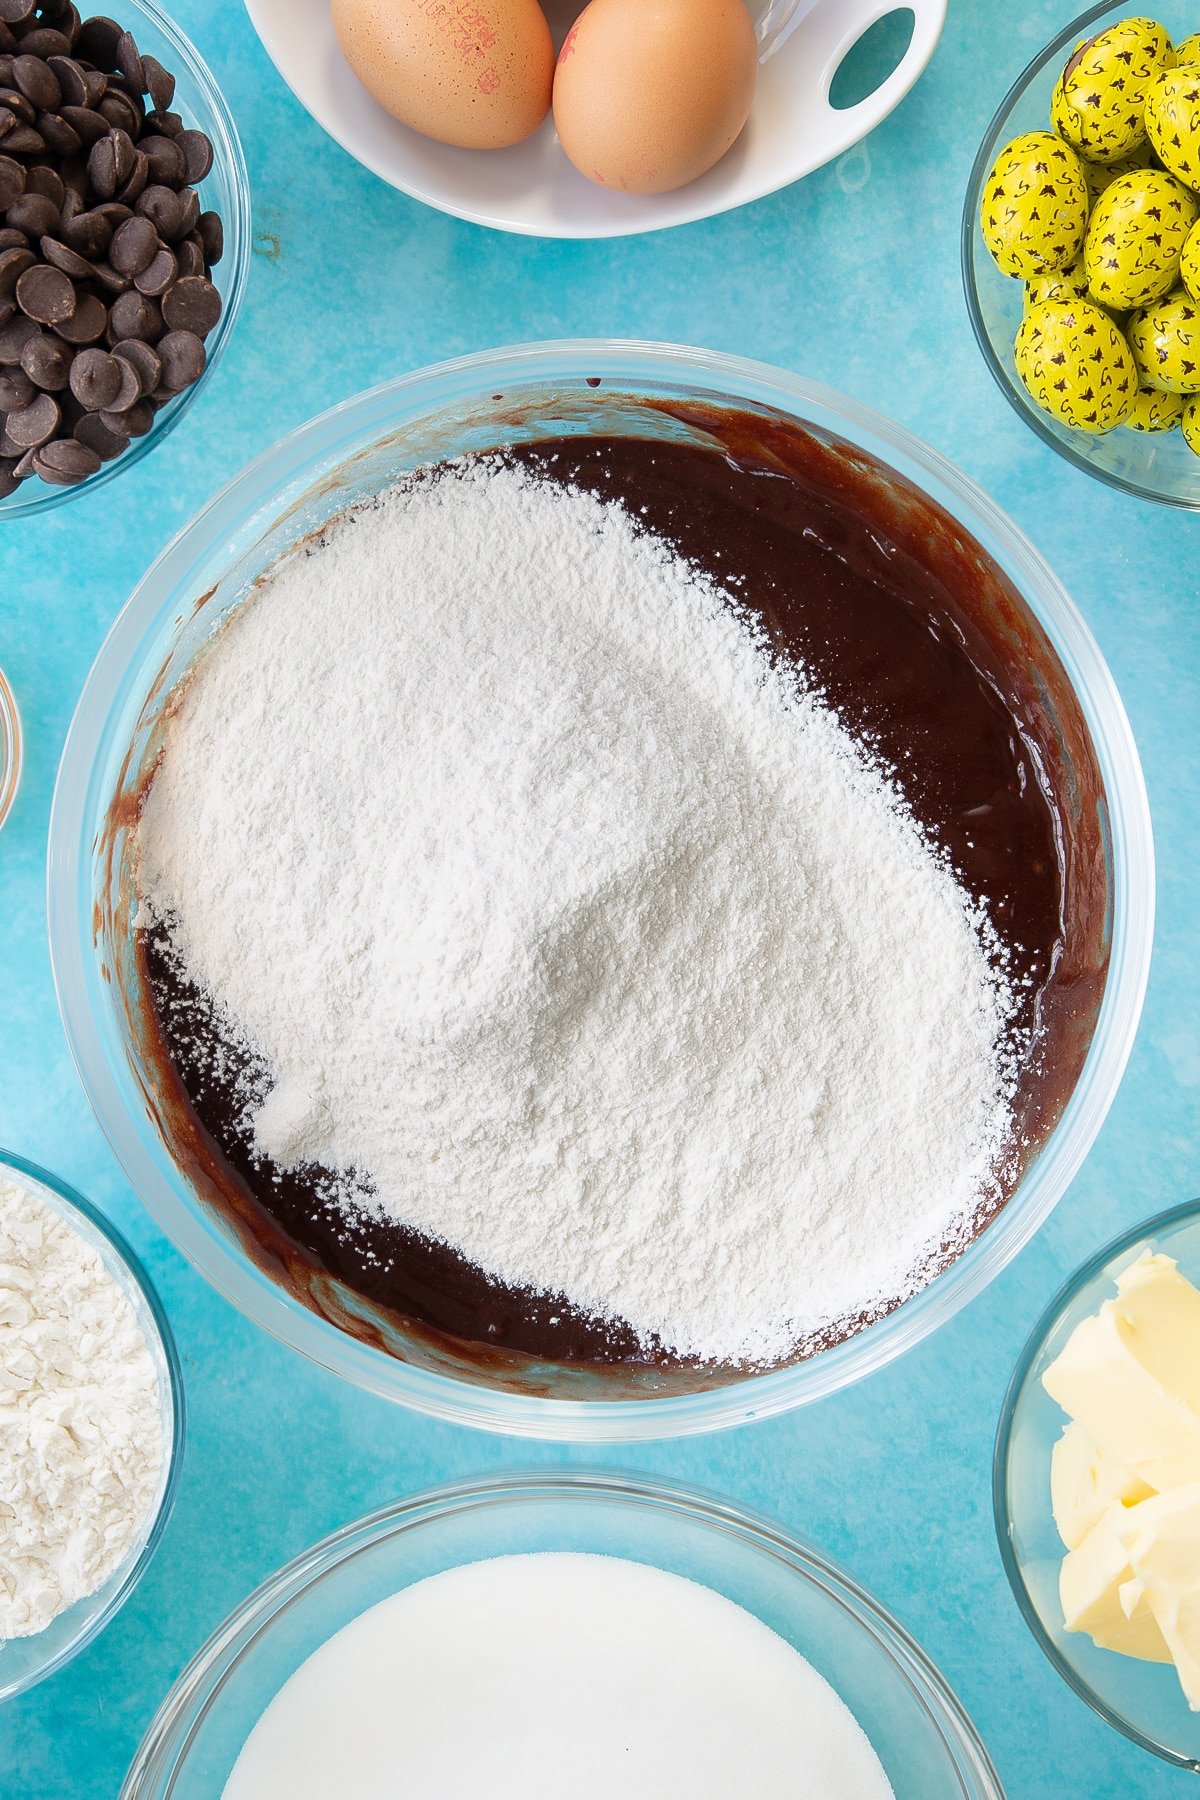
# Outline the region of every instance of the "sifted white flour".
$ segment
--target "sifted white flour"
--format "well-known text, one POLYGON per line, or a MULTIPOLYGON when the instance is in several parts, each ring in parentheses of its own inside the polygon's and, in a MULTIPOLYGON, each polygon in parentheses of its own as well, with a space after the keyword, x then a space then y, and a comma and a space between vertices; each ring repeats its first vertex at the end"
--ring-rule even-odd
POLYGON ((986 927, 885 776, 792 670, 774 667, 747 614, 620 508, 497 464, 476 462, 434 472, 331 526, 324 541, 286 560, 208 646, 182 690, 141 818, 139 882, 148 920, 168 923, 182 964, 273 1072, 269 1093, 248 1096, 248 1128, 262 1153, 291 1168, 315 1160, 346 1172, 347 1204, 369 1205, 453 1247, 499 1278, 567 1298, 687 1356, 759 1363, 779 1358, 830 1323, 873 1312, 922 1283, 938 1250, 964 1244, 1009 1130, 1005 1024, 1011 1002, 986 927))
POLYGON ((36 1194, 0 1175, 0 1640, 37 1633, 65 1608, 99 1588, 118 1566, 139 1534, 156 1496, 164 1449, 157 1372, 128 1300, 91 1246, 36 1194))

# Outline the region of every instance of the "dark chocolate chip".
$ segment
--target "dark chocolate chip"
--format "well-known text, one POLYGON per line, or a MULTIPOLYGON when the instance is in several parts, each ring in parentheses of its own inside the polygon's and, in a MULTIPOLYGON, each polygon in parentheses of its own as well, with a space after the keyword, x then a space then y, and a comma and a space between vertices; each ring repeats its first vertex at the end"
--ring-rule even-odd
POLYGON ((24 192, 27 178, 24 167, 8 155, 0 155, 0 211, 4 211, 24 192))
POLYGON ((89 147, 107 135, 109 128, 108 121, 97 111, 73 104, 65 106, 61 109, 60 116, 74 130, 80 141, 81 147, 89 147))
POLYGON ((122 186, 118 188, 116 198, 124 204, 132 208, 146 187, 149 177, 149 167, 148 160, 140 149, 135 148, 134 163, 133 169, 129 177, 122 186))
POLYGON ((133 216, 132 208, 114 199, 110 199, 99 203, 94 210, 107 220, 113 232, 129 218, 133 216))
POLYGON ((221 298, 214 285, 204 277, 183 277, 174 284, 165 295, 162 302, 163 319, 170 332, 190 333, 202 338, 211 331, 219 319, 221 311, 221 298))
POLYGON ((49 393, 43 392, 18 412, 9 415, 6 428, 9 438, 24 450, 36 448, 48 441, 57 429, 60 418, 60 407, 49 393))
POLYGON ((177 141, 185 156, 188 182, 195 184, 203 180, 211 170, 213 159, 212 144, 206 135, 199 130, 189 129, 182 132, 177 141))
POLYGON ((32 448, 23 452, 20 458, 14 465, 14 473, 18 479, 25 479, 33 473, 33 465, 36 449, 32 448))
POLYGON ((132 278, 116 270, 109 262, 98 261, 93 264, 92 272, 95 283, 111 294, 120 294, 126 292, 132 285, 132 278))
POLYGON ((146 157, 150 167, 150 181, 176 187, 183 185, 186 180, 186 164, 184 156, 176 141, 160 134, 150 133, 140 139, 138 146, 146 157))
POLYGON ((37 387, 50 392, 62 392, 68 384, 73 352, 55 336, 39 332, 27 341, 21 352, 21 366, 37 387))
POLYGON ((26 186, 27 192, 40 194, 52 200, 57 210, 61 210, 64 203, 67 190, 60 174, 53 168, 45 164, 35 164, 27 170, 26 186))
POLYGON ((206 354, 201 338, 186 328, 168 331, 155 346, 162 364, 162 386, 172 392, 177 392, 193 384, 203 372, 206 362, 206 354))
POLYGON ((0 327, 4 326, 12 317, 16 309, 15 302, 11 297, 0 298, 0 327))
POLYGON ((186 235, 197 227, 200 214, 199 198, 194 189, 190 187, 185 187, 179 191, 178 197, 181 209, 176 235, 181 237, 186 235))
POLYGON ((135 203, 137 212, 151 222, 160 238, 171 241, 178 236, 183 214, 183 210, 178 194, 167 186, 156 183, 146 188, 135 203))
POLYGON ((73 438, 91 450, 103 461, 113 460, 126 449, 127 438, 113 432, 98 415, 85 414, 73 427, 73 438))
POLYGON ((118 340, 113 346, 112 354, 128 363, 137 373, 142 397, 154 391, 161 381, 161 360, 152 345, 137 339, 118 340))
POLYGON ((116 21, 106 15, 97 15, 82 22, 74 47, 78 56, 105 70, 113 70, 116 66, 116 51, 123 29, 116 21))
POLYGON ((9 85, 0 88, 0 103, 19 121, 31 126, 36 118, 38 109, 20 91, 9 85))
POLYGON ((147 115, 147 122, 154 131, 173 139, 178 138, 184 128, 181 116, 177 112, 160 110, 147 115))
POLYGON ((40 111, 53 111, 62 103, 63 97, 59 83, 52 69, 38 56, 22 53, 13 59, 12 76, 13 85, 40 111))
POLYGON ((159 305, 152 299, 131 290, 121 294, 113 304, 109 317, 109 324, 115 341, 125 338, 133 338, 153 342, 162 330, 162 317, 159 305))
POLYGON ((56 113, 46 111, 38 114, 36 121, 37 129, 45 144, 57 155, 63 157, 71 156, 82 148, 82 140, 69 123, 56 113))
POLYGON ((38 326, 22 314, 16 313, 4 324, 0 326, 0 365, 20 364, 23 348, 31 337, 40 335, 38 326))
POLYGON ((39 248, 45 261, 60 270, 74 281, 84 281, 92 277, 92 263, 64 243, 47 235, 41 237, 39 248))
POLYGON ((87 90, 87 96, 86 105, 91 109, 96 109, 107 91, 108 81, 107 75, 102 69, 94 68, 85 69, 85 83, 87 90))
POLYGON ((73 438, 64 438, 48 443, 35 454, 33 464, 34 470, 42 480, 55 485, 73 485, 98 472, 101 466, 101 458, 95 451, 73 438))
POLYGON ((19 488, 22 478, 16 471, 16 467, 11 461, 4 460, 0 462, 0 500, 8 497, 19 488))
POLYGON ((214 211, 210 210, 201 214, 197 227, 205 260, 210 268, 220 262, 224 252, 223 225, 220 216, 214 211))
POLYGON ((156 253, 148 267, 135 277, 134 284, 140 293, 153 297, 161 297, 179 277, 179 269, 177 257, 171 249, 162 246, 156 253))
POLYGON ((193 234, 177 243, 174 247, 178 262, 179 277, 202 277, 206 272, 204 255, 197 235, 193 234))
POLYGON ((46 148, 45 141, 40 133, 31 126, 18 122, 14 127, 6 132, 3 141, 6 152, 28 156, 40 155, 46 148))
POLYGON ((73 283, 62 271, 45 264, 26 269, 18 278, 15 293, 18 305, 25 314, 42 324, 53 325, 71 317, 76 307, 76 293, 73 283))
POLYGON ((0 369, 0 413, 11 413, 30 403, 36 391, 33 383, 25 371, 18 365, 7 365, 0 369))
POLYGON ((35 0, 0 0, 0 20, 7 25, 21 24, 32 16, 35 10, 35 0))
POLYGON ((102 301, 93 294, 85 293, 78 296, 75 312, 70 318, 59 323, 55 328, 57 335, 71 345, 91 344, 97 342, 104 336, 108 321, 108 313, 102 301))
POLYGON ((133 172, 135 161, 134 144, 124 129, 111 129, 106 136, 92 146, 88 159, 88 171, 94 190, 101 200, 110 200, 133 172))
POLYGON ((140 396, 140 381, 127 364, 98 348, 83 348, 75 355, 70 369, 69 382, 71 392, 86 410, 96 412, 111 409, 124 389, 133 385, 128 405, 140 396))
POLYGON ((0 251, 8 250, 14 248, 32 248, 26 233, 14 227, 0 228, 0 251))
POLYGON ((27 187, 26 192, 13 202, 7 213, 7 221, 10 226, 22 231, 32 238, 39 238, 54 231, 59 223, 60 207, 45 195, 32 191, 27 187))
POLYGON ((143 123, 143 114, 130 94, 110 83, 105 95, 98 103, 97 109, 108 121, 111 128, 123 130, 131 139, 140 135, 143 123))
POLYGON ((53 55, 47 58, 47 64, 57 80, 61 97, 61 104, 81 108, 87 106, 87 86, 84 72, 79 63, 69 55, 53 55))
POLYGON ((139 401, 122 412, 111 412, 98 415, 109 430, 124 437, 138 437, 146 435, 152 427, 154 414, 146 401, 139 401))
POLYGON ((36 259, 31 251, 17 247, 0 252, 0 297, 13 291, 21 275, 27 270, 33 267, 36 259))
POLYGON ((141 274, 154 259, 160 247, 156 230, 152 223, 144 216, 135 216, 124 222, 115 232, 110 249, 109 259, 114 268, 131 277, 141 274))
POLYGON ((47 27, 40 27, 24 33, 19 42, 19 50, 42 59, 55 55, 67 54, 71 47, 70 40, 63 32, 47 27))
POLYGON ((170 73, 152 56, 144 54, 141 59, 146 81, 146 87, 156 111, 166 111, 170 107, 175 91, 176 83, 174 75, 170 73))
POLYGON ((123 30, 117 42, 115 57, 115 64, 123 79, 139 94, 144 93, 148 87, 144 68, 134 38, 128 30, 123 30))
POLYGON ((73 250, 90 260, 94 260, 104 255, 108 248, 112 234, 112 225, 104 215, 94 210, 87 210, 62 226, 62 240, 73 250))

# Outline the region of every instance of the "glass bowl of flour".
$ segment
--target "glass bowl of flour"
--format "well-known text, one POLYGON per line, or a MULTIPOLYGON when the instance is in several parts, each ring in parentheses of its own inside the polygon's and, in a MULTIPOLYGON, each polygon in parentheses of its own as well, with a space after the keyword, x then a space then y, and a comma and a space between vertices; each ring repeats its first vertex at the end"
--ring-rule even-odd
POLYGON ((281 1791, 327 1792, 341 1781, 356 1794, 444 1792, 447 1756, 463 1791, 508 1794, 655 1792, 725 1795, 747 1785, 765 1798, 838 1794, 849 1800, 1002 1800, 1003 1789, 976 1730, 942 1677, 900 1625, 836 1568, 768 1520, 709 1496, 616 1475, 554 1472, 510 1476, 440 1489, 397 1503, 342 1529, 278 1572, 234 1611, 184 1671, 153 1722, 126 1778, 121 1800, 246 1800, 281 1791))
POLYGON ((200 1272, 267 1329, 346 1378, 410 1406, 485 1428, 564 1439, 616 1440, 696 1432, 779 1411, 832 1392, 915 1344, 986 1285, 1036 1230, 1078 1169, 1114 1096, 1140 1015, 1153 927, 1153 857, 1144 785, 1127 720, 1100 654, 1061 585, 1013 525, 944 459, 868 408, 785 373, 712 353, 660 346, 565 342, 471 356, 358 396, 291 435, 209 504, 153 567, 117 622, 85 686, 60 767, 49 849, 50 936, 62 1014, 85 1089, 137 1192, 200 1272), (984 786, 1013 802, 936 852, 897 798, 907 748, 886 741, 904 658, 925 658, 912 742, 940 733, 944 767, 969 769, 985 739, 1003 759, 1014 737, 947 673, 938 629, 883 643, 871 594, 905 569, 923 606, 968 591, 1037 742, 984 786), (736 622, 741 580, 768 592, 814 535, 771 515, 794 456, 853 521, 860 501, 873 521, 853 595, 828 586, 828 556, 801 585, 829 603, 801 649, 825 684, 800 692, 761 628, 736 622), (1019 960, 1039 929, 1036 907, 1009 936, 954 886, 948 861, 1011 866, 1018 914, 1058 851, 1019 812, 1028 784, 1050 789, 1071 878, 1045 990, 1019 960), (881 761, 845 758, 852 704, 818 665, 832 616, 859 633, 847 655, 875 698, 881 761), (1023 1007, 1032 1033, 1056 1021, 1035 1094, 999 1023, 1023 1007), (1001 1136, 1012 1148, 1008 1184, 985 1208, 929 1209, 978 1180, 1001 1136), (710 486, 692 521, 708 573, 671 551, 677 498, 710 486), (751 517, 733 559, 713 520, 751 517), (812 1303, 790 1340, 792 1288, 812 1303), (519 674, 501 694, 492 675, 508 658, 519 674), (386 999, 403 992, 400 1038, 386 999))
POLYGON ((185 1436, 184 1389, 173 1336, 155 1291, 124 1238, 102 1214, 66 1184, 26 1160, 7 1153, 0 1157, 0 1237, 4 1241, 3 1317, 6 1363, 14 1378, 6 1395, 3 1467, 6 1516, 4 1619, 14 1634, 0 1637, 0 1701, 22 1692, 70 1661, 111 1621, 140 1580, 162 1536, 173 1506, 185 1436), (53 1438, 61 1414, 70 1419, 72 1431, 53 1438), (54 1353, 39 1370, 38 1353, 48 1342, 54 1353), (51 1238, 46 1223, 66 1227, 51 1238))

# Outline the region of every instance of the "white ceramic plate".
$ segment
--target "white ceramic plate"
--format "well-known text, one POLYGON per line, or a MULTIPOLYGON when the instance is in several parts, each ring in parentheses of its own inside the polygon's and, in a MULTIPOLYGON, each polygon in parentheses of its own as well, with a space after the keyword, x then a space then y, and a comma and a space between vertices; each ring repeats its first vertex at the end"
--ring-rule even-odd
MULTIPOLYGON (((492 153, 459 149, 430 141, 395 121, 367 95, 342 58, 331 24, 329 0, 246 0, 248 15, 274 64, 307 111, 355 158, 392 185, 445 212, 499 229, 544 237, 591 238, 637 233, 711 216, 778 190, 848 150, 879 123, 908 92, 933 53, 944 23, 948 0, 906 0, 914 16, 913 34, 902 60, 873 94, 842 111, 829 104, 829 88, 844 57, 872 24, 900 8, 895 0, 750 0, 762 48, 760 84, 749 123, 732 151, 701 179, 671 194, 649 197, 622 196, 597 188, 577 173, 560 150, 550 118, 524 145, 492 153)), ((547 0, 546 8, 559 43, 584 0, 547 0)))

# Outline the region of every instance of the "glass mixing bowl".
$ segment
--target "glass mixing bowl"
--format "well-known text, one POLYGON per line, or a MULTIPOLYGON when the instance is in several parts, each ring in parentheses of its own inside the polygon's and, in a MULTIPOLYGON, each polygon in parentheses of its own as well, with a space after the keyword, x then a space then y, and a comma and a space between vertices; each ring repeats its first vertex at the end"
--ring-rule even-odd
POLYGON ((0 526, 13 519, 48 510, 98 488, 135 465, 164 439, 180 422, 211 377, 229 339, 239 311, 249 268, 251 238, 249 177, 233 117, 213 74, 180 28, 150 0, 120 0, 120 22, 132 32, 140 52, 153 56, 177 78, 173 106, 188 127, 204 131, 213 145, 213 166, 198 190, 203 208, 218 211, 223 222, 224 252, 211 277, 222 298, 221 318, 206 340, 207 365, 199 380, 170 401, 157 415, 150 431, 82 482, 68 487, 52 486, 31 475, 9 496, 0 500, 0 526))
POLYGON ((1041 1378, 1076 1326, 1115 1294, 1115 1278, 1147 1248, 1173 1257, 1189 1280, 1200 1285, 1200 1202, 1193 1202, 1152 1217, 1103 1248, 1068 1279, 1039 1319, 1018 1361, 1001 1412, 993 1466, 994 1515, 1002 1560, 1017 1603, 1036 1641, 1061 1676, 1105 1720, 1136 1743, 1173 1764, 1200 1773, 1200 1714, 1189 1710, 1173 1666, 1140 1661, 1096 1647, 1085 1633, 1065 1631, 1058 1589, 1059 1570, 1065 1551, 1053 1519, 1050 1488, 1050 1454, 1067 1421, 1060 1406, 1044 1391, 1041 1378))
MULTIPOLYGON (((967 306, 974 334, 991 374, 1011 405, 1040 438, 1074 465, 1114 487, 1138 496, 1189 509, 1200 509, 1200 457, 1189 449, 1179 430, 1146 434, 1121 427, 1097 436, 1062 425, 1037 405, 1015 372, 1014 341, 1023 314, 1024 282, 1003 275, 985 246, 980 227, 980 202, 986 179, 1000 149, 1015 136, 1031 130, 1050 130, 1050 99, 1059 75, 1080 39, 1092 36, 1139 10, 1135 6, 1102 4, 1090 8, 1059 32, 1019 75, 987 127, 968 180, 961 229, 961 263, 967 306)), ((1196 28, 1197 17, 1184 0, 1169 0, 1148 10, 1177 40, 1196 28)))
POLYGON ((70 1661, 112 1620, 134 1589, 148 1565, 171 1515, 182 1460, 185 1431, 185 1407, 182 1375, 172 1334, 155 1291, 128 1244, 114 1226, 79 1194, 45 1170, 17 1156, 0 1151, 0 1179, 10 1179, 39 1198, 98 1253, 107 1272, 128 1299, 155 1364, 159 1384, 164 1452, 156 1499, 122 1561, 100 1588, 63 1611, 37 1634, 0 1641, 0 1701, 23 1692, 70 1661))
POLYGON ((87 1093, 134 1186, 180 1249, 233 1302, 286 1342, 365 1388, 458 1422, 560 1439, 650 1438, 704 1430, 770 1414, 836 1390, 912 1346, 981 1290, 1033 1234, 1076 1172, 1111 1102, 1131 1045, 1143 997, 1153 926, 1153 855, 1143 780, 1127 720, 1105 664, 1068 596, 1029 543, 978 489, 931 449, 869 409, 833 392, 753 362, 676 347, 579 341, 482 353, 412 374, 344 403, 288 437, 221 491, 154 564, 116 623, 85 685, 63 754, 52 812, 47 905, 62 1019, 87 1093), (673 1392, 665 1377, 657 1395, 606 1399, 603 1380, 550 1364, 536 1364, 522 1392, 499 1387, 464 1359, 401 1340, 364 1302, 325 1280, 320 1303, 366 1336, 390 1331, 397 1355, 315 1314, 257 1266, 223 1217, 200 1196, 173 1160, 157 1125, 152 1084, 142 1071, 120 992, 135 976, 119 864, 129 785, 153 741, 161 702, 219 616, 245 596, 247 589, 276 556, 348 504, 390 485, 404 469, 513 437, 606 429, 660 433, 670 428, 644 401, 684 408, 700 400, 765 410, 873 456, 947 511, 970 567, 981 545, 1043 628, 1082 709, 1108 805, 1100 820, 1103 915, 1098 926, 1110 942, 1109 975, 1083 1070, 1056 1128, 1030 1163, 1017 1191, 972 1247, 922 1292, 861 1333, 802 1363, 699 1392, 673 1392), (125 814, 112 811, 114 795, 126 794, 125 814))
POLYGON ((414 1582, 457 1565, 506 1554, 566 1550, 616 1556, 656 1566, 710 1587, 756 1615, 805 1656, 845 1700, 876 1749, 898 1800, 1004 1800, 1000 1782, 974 1727, 945 1681, 904 1629, 847 1577, 773 1523, 721 1500, 620 1475, 552 1473, 507 1476, 439 1489, 376 1512, 325 1539, 278 1572, 235 1610, 183 1672, 153 1721, 124 1782, 120 1800, 208 1800, 220 1793, 245 1737, 282 1684, 320 1644, 361 1612, 414 1582))

